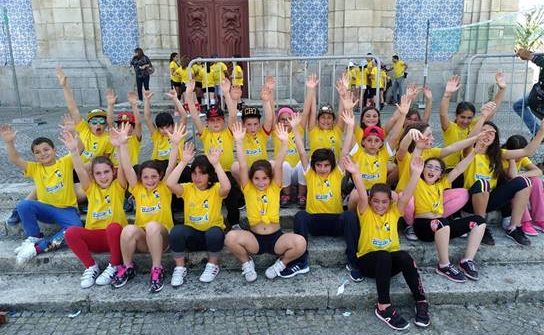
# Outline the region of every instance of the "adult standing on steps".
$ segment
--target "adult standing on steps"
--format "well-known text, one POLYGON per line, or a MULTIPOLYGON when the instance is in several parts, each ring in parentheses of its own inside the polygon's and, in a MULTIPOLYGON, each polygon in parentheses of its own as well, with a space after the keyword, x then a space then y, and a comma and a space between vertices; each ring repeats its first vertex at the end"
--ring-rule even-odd
POLYGON ((407 75, 406 70, 408 66, 404 61, 400 59, 398 55, 394 55, 392 58, 393 81, 392 86, 392 98, 393 102, 400 102, 400 98, 405 91, 405 87, 404 82, 407 75))
POLYGON ((144 53, 142 48, 139 47, 134 49, 134 55, 132 59, 130 64, 134 67, 136 78, 136 82, 139 101, 143 101, 143 97, 142 86, 143 86, 147 92, 149 89, 149 84, 150 76, 154 71, 152 64, 150 60, 144 53))

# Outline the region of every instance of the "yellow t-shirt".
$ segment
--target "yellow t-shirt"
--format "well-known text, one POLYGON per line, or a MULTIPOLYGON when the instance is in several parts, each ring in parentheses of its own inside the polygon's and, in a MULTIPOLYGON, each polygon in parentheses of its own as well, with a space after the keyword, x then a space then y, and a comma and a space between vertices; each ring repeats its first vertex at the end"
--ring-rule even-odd
MULTIPOLYGON (((139 157, 140 145, 141 143, 135 135, 133 135, 128 138, 128 147, 131 163, 133 166, 139 163, 139 157)), ((116 146, 115 148, 114 146, 114 150, 110 157, 111 160, 113 164, 117 167, 119 164, 119 157, 116 146)))
POLYGON ((180 82, 187 83, 189 82, 189 70, 188 68, 184 68, 181 66, 179 66, 176 71, 176 75, 179 77, 180 81, 180 82))
POLYGON ((111 223, 117 223, 124 226, 128 223, 123 206, 125 195, 125 190, 117 180, 113 180, 109 187, 104 189, 100 187, 94 180, 90 185, 89 189, 85 192, 88 200, 88 209, 86 217, 85 226, 86 229, 104 229, 111 223))
POLYGON ((370 76, 373 68, 375 67, 372 61, 367 61, 367 65, 363 68, 363 77, 362 79, 363 85, 368 86, 370 83, 370 76))
MULTIPOLYGON (((478 118, 475 118, 468 127, 464 129, 460 127, 454 122, 450 121, 447 130, 444 132, 443 130, 444 146, 448 146, 462 140, 467 139, 473 127, 478 120, 478 118)), ((447 169, 454 168, 463 158, 463 151, 461 150, 453 153, 445 157, 444 160, 447 169)))
POLYGON ((355 84, 357 87, 361 87, 363 83, 363 69, 357 66, 354 68, 355 80, 355 84))
POLYGON ((430 185, 421 178, 419 179, 414 193, 415 213, 416 216, 420 214, 431 213, 438 215, 442 215, 444 211, 443 208, 444 199, 443 201, 444 190, 452 187, 446 175, 434 184, 430 185))
POLYGON ((244 81, 243 70, 241 66, 240 65, 236 65, 233 71, 233 85, 236 86, 242 86, 244 85, 244 81))
POLYGON ((355 66, 350 68, 349 68, 347 73, 348 73, 349 86, 350 88, 356 86, 357 78, 357 70, 355 69, 359 68, 355 66))
POLYGON ((390 208, 381 216, 375 213, 369 205, 361 214, 358 209, 357 211, 360 227, 360 234, 358 242, 358 248, 357 257, 361 257, 368 253, 376 251, 385 251, 392 252, 400 250, 400 244, 397 229, 398 221, 401 215, 396 203, 391 203, 390 208))
POLYGON ((177 83, 181 82, 181 78, 177 72, 178 69, 181 68, 174 59, 173 61, 170 62, 169 67, 171 75, 170 76, 170 80, 177 83))
POLYGON ((256 225, 261 223, 266 224, 275 224, 279 223, 279 208, 281 187, 277 185, 273 180, 270 184, 263 192, 259 190, 250 182, 244 186, 242 190, 246 203, 247 216, 250 226, 256 225))
MULTIPOLYGON (((289 163, 291 167, 295 167, 300 160, 294 139, 294 133, 292 130, 288 135, 288 146, 287 153, 285 157, 285 161, 289 163)), ((277 157, 281 146, 281 141, 277 137, 276 132, 272 132, 272 138, 274 150, 274 157, 277 157)), ((297 130, 303 136, 304 131, 300 126, 297 130)))
POLYGON ((102 135, 98 136, 92 133, 89 126, 85 121, 81 120, 76 126, 76 130, 79 134, 79 136, 83 144, 84 148, 83 152, 81 153, 81 157, 84 163, 90 162, 94 157, 101 156, 110 156, 113 151, 113 146, 110 142, 108 133, 103 133, 102 135))
MULTIPOLYGON (((399 180, 397 186, 396 191, 399 192, 403 191, 410 179, 410 162, 412 157, 411 153, 406 153, 401 161, 397 159, 399 171, 399 180)), ((439 157, 442 150, 442 148, 432 148, 423 150, 421 156, 424 162, 427 158, 435 157, 439 157)))
POLYGON ((207 190, 199 190, 194 183, 182 183, 183 189, 183 193, 177 196, 183 198, 185 206, 184 219, 184 224, 197 230, 202 231, 206 231, 213 227, 225 228, 223 217, 221 213, 222 198, 219 194, 220 184, 216 183, 207 190))
POLYGON ((386 183, 387 179, 387 163, 393 153, 389 146, 386 142, 378 152, 377 155, 373 155, 367 154, 362 146, 358 146, 357 150, 352 156, 354 162, 358 163, 365 188, 368 190, 376 183, 386 183))
POLYGON ((267 148, 267 144, 269 135, 261 128, 257 132, 254 136, 247 133, 246 134, 242 142, 242 146, 247 160, 247 163, 249 167, 256 161, 260 159, 268 160, 267 148))
MULTIPOLYGON (((464 173, 464 188, 468 189, 478 180, 485 180, 489 181, 490 187, 492 189, 496 188, 497 182, 497 178, 493 176, 493 171, 490 167, 490 161, 486 154, 475 154, 474 158, 467 168, 464 173)), ((504 152, 506 150, 500 149, 504 152)))
POLYGON ((220 163, 225 171, 230 171, 232 164, 234 161, 234 139, 230 130, 226 128, 218 132, 212 132, 206 127, 200 135, 200 138, 203 143, 204 151, 207 154, 212 147, 221 149, 220 163))
MULTIPOLYGON (((156 160, 164 161, 169 159, 171 148, 171 144, 170 139, 166 136, 162 135, 159 130, 155 130, 151 135, 151 139, 153 144, 153 148, 152 155, 151 159, 156 160)), ((184 140, 182 140, 179 145, 178 150, 178 159, 182 158, 181 157, 182 149, 184 145, 184 140)))
POLYGON ((227 71, 227 67, 225 63, 221 62, 216 62, 210 66, 210 71, 212 75, 212 79, 213 85, 211 86, 220 85, 221 81, 225 78, 225 72, 227 71))
POLYGON ((215 83, 213 78, 213 74, 210 70, 210 72, 206 72, 206 70, 203 66, 200 70, 202 81, 201 79, 203 89, 208 88, 215 87, 215 83))
POLYGON ((310 130, 309 135, 310 157, 316 149, 323 148, 333 149, 336 158, 338 159, 341 152, 342 140, 342 131, 339 126, 335 125, 332 129, 326 130, 321 129, 317 126, 316 126, 310 130))
POLYGON ((134 196, 135 202, 135 225, 139 227, 144 228, 150 221, 155 221, 163 225, 169 231, 173 226, 173 222, 171 208, 171 204, 172 194, 164 182, 160 181, 155 189, 151 191, 147 190, 144 185, 139 182, 133 188, 129 188, 130 193, 134 196))
POLYGON ((33 179, 36 187, 37 201, 60 208, 77 207, 77 203, 73 179, 73 163, 70 155, 66 155, 56 160, 54 164, 50 166, 45 166, 40 163, 34 162, 27 162, 26 168, 24 172, 25 177, 29 177, 33 179))
POLYGON ((530 165, 534 163, 527 157, 523 157, 522 159, 516 161, 516 166, 518 171, 524 169, 528 168, 529 164, 530 165))
POLYGON ((401 60, 397 60, 399 61, 393 63, 393 68, 394 78, 399 78, 404 76, 405 68, 405 62, 401 60))
POLYGON ((203 67, 202 65, 196 63, 192 65, 191 69, 193 76, 193 80, 194 78, 195 82, 202 82, 203 78, 202 77, 203 73, 207 73, 204 71, 202 71, 203 67))
POLYGON ((305 177, 307 185, 307 198, 306 211, 311 214, 338 214, 343 212, 341 190, 341 183, 344 173, 336 166, 334 170, 325 178, 321 177, 309 166, 307 171, 305 173, 305 177))

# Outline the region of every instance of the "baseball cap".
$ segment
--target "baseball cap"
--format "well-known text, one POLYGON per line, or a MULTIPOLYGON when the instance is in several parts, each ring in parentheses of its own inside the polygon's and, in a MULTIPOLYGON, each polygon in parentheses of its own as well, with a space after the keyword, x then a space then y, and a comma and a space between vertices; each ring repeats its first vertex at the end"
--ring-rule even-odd
POLYGON ((87 122, 93 118, 96 117, 101 117, 106 118, 107 116, 107 112, 101 109, 96 109, 92 110, 88 113, 86 118, 87 122))
POLYGON ((224 111, 220 109, 217 105, 212 105, 206 113, 206 118, 209 119, 213 117, 224 117, 224 111))
POLYGON ((127 122, 133 124, 135 123, 135 117, 133 113, 131 112, 125 111, 117 114, 117 118, 116 122, 119 123, 123 123, 127 122))
POLYGON ((385 132, 384 131, 381 127, 375 126, 370 126, 365 128, 363 138, 365 138, 368 136, 372 135, 376 136, 383 141, 385 136, 385 132))
POLYGON ((285 106, 283 107, 281 107, 277 112, 277 116, 278 118, 282 115, 281 114, 287 113, 289 116, 293 116, 295 112, 294 111, 291 107, 285 106))
POLYGON ((241 116, 242 120, 246 118, 253 117, 260 118, 261 116, 260 111, 255 107, 244 106, 243 108, 242 106, 241 116))

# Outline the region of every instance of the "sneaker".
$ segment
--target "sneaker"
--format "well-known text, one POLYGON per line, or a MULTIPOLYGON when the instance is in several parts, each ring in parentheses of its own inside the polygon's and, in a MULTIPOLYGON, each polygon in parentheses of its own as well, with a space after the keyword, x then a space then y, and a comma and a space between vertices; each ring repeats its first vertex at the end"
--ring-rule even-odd
POLYGON ((428 311, 429 304, 425 301, 419 301, 421 302, 416 302, 415 309, 416 313, 415 320, 414 322, 416 326, 423 327, 428 327, 430 324, 430 317, 428 311))
POLYGON ((205 282, 207 283, 211 282, 215 279, 218 274, 220 269, 218 265, 208 262, 206 265, 204 270, 199 279, 201 282, 205 282))
POLYGON ((99 269, 97 265, 95 264, 84 271, 80 279, 81 279, 80 286, 83 290, 84 289, 92 287, 95 283, 95 280, 98 275, 99 269))
POLYGON ((115 276, 117 267, 110 264, 109 263, 105 270, 100 274, 96 280, 96 284, 100 286, 108 285, 111 284, 113 277, 115 276))
POLYGON ((538 233, 535 229, 531 223, 532 222, 526 221, 528 222, 523 222, 521 226, 522 231, 528 236, 537 236, 538 234, 538 233))
POLYGON ((20 253, 19 252, 25 245, 30 244, 34 246, 35 244, 41 240, 41 238, 35 237, 27 237, 21 244, 21 245, 14 249, 14 253, 16 254, 20 253))
POLYGON ((176 266, 173 271, 171 281, 171 285, 175 288, 176 288, 182 285, 187 274, 187 270, 186 267, 182 266, 176 266))
POLYGON ((134 278, 135 276, 135 271, 134 266, 130 266, 128 267, 124 265, 119 265, 117 269, 116 273, 112 279, 112 280, 111 284, 113 288, 120 288, 126 285, 128 281, 134 278))
POLYGON ((18 212, 16 208, 14 209, 13 209, 11 214, 9 218, 7 219, 6 223, 9 225, 15 225, 21 222, 21 219, 18 212))
POLYGON ((492 246, 495 245, 495 241, 492 235, 490 230, 487 228, 485 228, 485 231, 481 241, 481 244, 490 245, 492 246))
POLYGON ((530 241, 526 236, 520 227, 516 227, 512 230, 507 230, 506 232, 507 236, 513 240, 517 243, 521 245, 527 246, 532 245, 530 241))
POLYGON ((409 328, 409 323, 401 316, 397 312, 392 306, 387 307, 387 308, 381 312, 376 304, 375 310, 375 314, 380 320, 384 321, 387 325, 393 329, 398 330, 404 330, 409 328))
POLYGON ((465 276, 472 280, 478 281, 479 277, 479 276, 477 268, 475 262, 471 260, 467 260, 459 263, 460 270, 464 272, 465 276))
POLYGON ((287 207, 290 201, 290 196, 288 195, 282 194, 280 197, 280 207, 283 208, 287 207))
POLYGON ((349 273, 350 279, 355 282, 360 282, 364 280, 364 276, 361 273, 359 269, 355 266, 351 266, 350 264, 346 264, 346 269, 349 273))
POLYGON ((538 230, 542 232, 544 232, 544 221, 533 221, 533 227, 538 230))
POLYGON ((306 204, 307 200, 305 195, 299 195, 298 198, 298 204, 301 209, 305 209, 306 208, 306 204))
POLYGON ((152 293, 157 293, 161 291, 163 289, 164 285, 164 269, 161 265, 161 267, 152 267, 151 271, 150 280, 150 286, 149 291, 152 293))
POLYGON ((417 241, 418 239, 417 235, 415 234, 414 229, 412 225, 408 225, 404 230, 404 234, 407 240, 412 241, 417 241))
POLYGON ((286 267, 284 263, 279 259, 277 259, 276 262, 266 269, 265 274, 268 279, 273 279, 279 275, 286 267))
POLYGON ((29 261, 38 255, 34 243, 27 243, 20 246, 22 247, 16 248, 18 249, 16 258, 16 262, 19 266, 29 261))
POLYGON ((466 280, 465 275, 460 271, 452 264, 450 263, 448 266, 441 268, 438 264, 435 269, 436 273, 441 275, 444 276, 452 281, 460 283, 464 283, 466 280))
POLYGON ((287 267, 281 271, 278 275, 282 278, 290 278, 295 276, 298 274, 304 274, 309 272, 310 270, 308 263, 305 259, 304 261, 301 261, 297 262, 291 266, 287 267))
POLYGON ((252 282, 256 280, 257 278, 257 274, 255 270, 255 265, 251 257, 248 261, 242 264, 242 273, 244 276, 247 282, 252 282))

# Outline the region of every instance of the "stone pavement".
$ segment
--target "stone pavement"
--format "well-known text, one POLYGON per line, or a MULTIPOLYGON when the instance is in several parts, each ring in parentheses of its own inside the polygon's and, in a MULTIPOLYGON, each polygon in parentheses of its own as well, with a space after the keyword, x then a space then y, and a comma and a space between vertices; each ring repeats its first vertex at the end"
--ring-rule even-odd
MULTIPOLYGON (((169 313, 83 313, 71 319, 66 313, 31 312, 13 313, 4 326, 0 326, 0 333, 5 335, 26 334, 166 334, 296 334, 383 334, 396 333, 375 317, 371 305, 365 305, 356 310, 337 309, 333 310, 236 310, 218 311, 212 310, 169 313)), ((413 323, 413 310, 407 306, 399 307, 399 313, 410 320, 411 325, 406 334, 525 334, 544 334, 544 322, 542 318, 543 304, 512 304, 497 306, 457 306, 447 305, 436 308, 431 307, 431 326, 425 329, 417 328, 413 323)))

